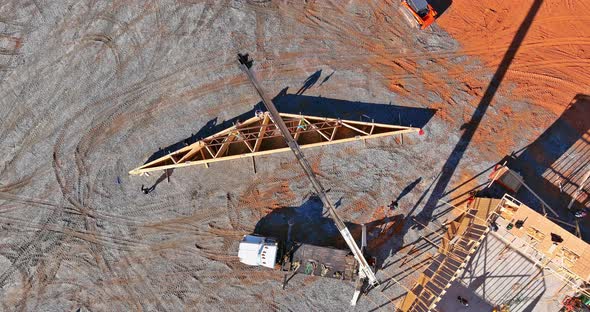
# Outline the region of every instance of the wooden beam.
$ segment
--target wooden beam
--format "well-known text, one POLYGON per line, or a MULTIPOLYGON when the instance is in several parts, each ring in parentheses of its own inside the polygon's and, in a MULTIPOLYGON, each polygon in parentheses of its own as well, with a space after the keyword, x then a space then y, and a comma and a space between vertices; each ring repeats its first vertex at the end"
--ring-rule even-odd
POLYGON ((250 151, 250 152, 254 152, 254 150, 253 148, 246 138, 246 135, 244 134, 239 130, 237 130, 238 134, 243 138, 242 142, 247 146, 250 151))
MULTIPOLYGON (((345 122, 350 125, 356 125, 371 126, 373 125, 377 127, 381 127, 389 129, 393 131, 400 130, 416 129, 418 132, 418 128, 387 124, 367 122, 347 120, 341 120, 345 122)), ((340 119, 333 118, 315 117, 317 116, 300 115, 284 113, 280 113, 281 117, 299 118, 303 118, 307 120, 324 121, 337 121, 340 119)))
POLYGON ((202 142, 195 142, 197 143, 192 145, 197 145, 194 147, 177 162, 181 163, 191 158, 189 157, 195 156, 193 155, 200 151, 202 152, 202 148, 203 146, 202 142))
POLYGON ((208 145, 206 145, 204 146, 207 151, 208 151, 212 158, 215 158, 215 154, 211 151, 208 145))
POLYGON ((336 132, 339 127, 337 124, 333 129, 331 136, 329 141, 333 141, 335 137, 336 133, 336 132))
MULTIPOLYGON (((237 129, 237 126, 233 126, 231 127, 214 134, 202 139, 201 141, 206 141, 215 138, 222 137, 228 134, 237 129)), ((260 120, 260 118, 258 117, 252 117, 241 123, 240 124, 240 128, 242 129, 260 120)))
POLYGON ((431 240, 427 238, 428 237, 422 235, 421 238, 423 239, 432 245, 433 247, 437 248, 441 247, 435 243, 431 240))
POLYGON ((254 149, 253 147, 253 152, 258 152, 259 150, 267 128, 270 121, 270 117, 268 113, 264 113, 264 118, 262 122, 262 126, 259 131, 258 137, 255 142, 254 149))
POLYGON ((301 124, 303 120, 301 119, 299 119, 297 127, 295 131, 294 138, 295 141, 297 141, 301 133, 300 129, 301 129, 302 124, 301 124))
POLYGON ((217 152, 214 158, 219 158, 217 157, 223 156, 228 149, 231 143, 236 137, 234 133, 230 133, 226 138, 224 141, 224 142, 217 152))
MULTIPOLYGON (((569 226, 575 229, 576 227, 576 226, 567 222, 560 220, 559 219, 547 216, 544 216, 547 218, 552 221, 563 224, 564 225, 569 226)), ((577 220, 576 221, 577 223, 577 220)))
POLYGON ((342 122, 341 124, 346 127, 353 130, 365 135, 370 135, 370 134, 357 128, 347 124, 346 122, 342 122))
MULTIPOLYGON (((290 151, 290 148, 286 147, 287 148, 281 148, 263 151, 257 151, 250 153, 229 156, 211 159, 205 159, 198 161, 185 162, 172 165, 167 165, 150 167, 150 165, 156 164, 168 158, 161 158, 133 170, 129 172, 129 174, 138 175, 145 172, 149 172, 166 169, 167 168, 178 168, 208 163, 242 158, 245 157, 265 155, 290 151)), ((412 128, 408 129, 382 133, 361 137, 354 137, 343 139, 313 143, 300 146, 302 149, 311 148, 332 144, 343 143, 367 139, 391 136, 401 133, 416 133, 420 130, 417 128, 412 128)), ((204 149, 208 151, 213 158, 213 154, 207 145, 204 145, 204 149)))
POLYGON ((317 132, 325 138, 326 140, 331 141, 330 138, 318 129, 317 126, 316 126, 304 118, 302 119, 317 132))

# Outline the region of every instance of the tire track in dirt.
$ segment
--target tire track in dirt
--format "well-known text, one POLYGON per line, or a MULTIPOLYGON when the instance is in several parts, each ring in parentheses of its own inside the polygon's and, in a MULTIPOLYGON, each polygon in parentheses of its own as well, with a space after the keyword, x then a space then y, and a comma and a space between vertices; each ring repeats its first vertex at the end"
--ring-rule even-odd
POLYGON ((138 240, 127 238, 123 238, 117 235, 97 234, 92 230, 83 230, 62 226, 62 227, 50 225, 47 222, 43 223, 35 223, 28 221, 30 220, 15 218, 17 217, 0 216, 0 219, 8 220, 12 224, 22 226, 21 230, 27 228, 40 231, 42 230, 55 233, 64 234, 71 237, 74 237, 86 242, 107 245, 112 248, 126 250, 130 250, 134 248, 140 249, 148 249, 150 246, 138 240))
MULTIPOLYGON (((38 226, 38 231, 34 233, 33 237, 25 243, 17 246, 15 246, 20 252, 17 251, 17 255, 11 259, 12 265, 1 272, 0 277, 0 288, 4 286, 9 278, 17 271, 21 272, 23 277, 29 279, 28 268, 34 266, 35 259, 33 257, 33 253, 42 254, 46 254, 56 247, 63 236, 61 233, 54 233, 51 229, 61 216, 63 214, 58 210, 54 210, 49 216, 46 221, 38 226), (42 243, 48 247, 43 248, 42 243)), ((26 221, 23 223, 30 223, 26 221)))
MULTIPOLYGON (((115 243, 111 230, 98 227, 96 223, 105 220, 113 224, 120 223, 137 232, 132 236, 123 235, 127 239, 138 240, 163 253, 172 248, 184 250, 191 239, 199 242, 214 238, 222 238, 206 246, 204 250, 195 250, 194 255, 202 255, 223 263, 236 263, 236 256, 226 251, 241 233, 233 229, 225 229, 233 226, 239 230, 253 223, 241 214, 250 206, 239 199, 235 207, 221 207, 209 210, 200 207, 199 212, 205 210, 203 215, 168 220, 174 206, 185 201, 187 197, 157 199, 156 203, 138 204, 123 213, 128 220, 116 221, 117 214, 109 214, 107 208, 95 201, 92 191, 100 180, 95 174, 98 167, 108 164, 111 159, 95 159, 101 156, 100 148, 118 139, 125 144, 131 128, 140 127, 142 122, 149 122, 151 118, 156 118, 175 105, 219 92, 224 89, 213 84, 224 84, 234 89, 245 84, 242 79, 229 75, 208 85, 195 87, 188 91, 145 108, 132 104, 126 107, 121 102, 141 102, 145 97, 128 95, 113 98, 112 103, 98 102, 101 107, 86 110, 79 115, 67 120, 68 124, 81 123, 85 130, 79 131, 74 127, 60 133, 56 142, 54 171, 65 197, 70 197, 78 206, 71 205, 71 209, 77 209, 81 215, 85 209, 84 219, 95 223, 82 230, 85 238, 103 245, 103 250, 94 252, 108 255, 136 257, 151 255, 150 251, 137 248, 126 250, 103 243, 108 242, 115 243), (203 220, 222 219, 229 218, 230 223, 203 229, 203 220), (135 111, 140 111, 139 121, 124 121, 136 117, 135 111), (166 240, 160 244, 156 241, 160 238, 166 240), (157 219, 157 223, 147 218, 157 219)), ((134 301, 141 294, 152 302, 159 300, 162 305, 168 296, 186 292, 183 280, 188 274, 170 275, 163 289, 137 288, 124 282, 126 276, 132 279, 158 270, 157 266, 162 260, 155 253, 143 265, 136 268, 122 265, 118 267, 110 260, 111 279, 122 278, 121 283, 131 289, 123 291, 113 286, 97 287, 94 305, 99 306, 99 301, 112 298, 131 308, 136 307, 134 301)), ((288 65, 308 50, 301 47, 297 53, 285 54, 285 60, 263 62, 260 66, 264 69, 263 76, 268 77, 288 79, 295 73, 302 75, 306 69, 313 69, 314 64, 323 64, 322 55, 306 58, 306 66, 288 65), (273 69, 279 68, 278 73, 269 74, 266 70, 273 69)), ((232 276, 231 271, 222 273, 212 273, 203 277, 217 280, 215 286, 223 287, 232 276)), ((248 270, 234 269, 245 277, 235 284, 249 284, 253 278, 264 282, 264 276, 253 274, 248 270)), ((282 183, 306 179, 304 175, 298 174, 290 178, 273 180, 273 185, 281 187, 282 183)), ((349 58, 336 58, 336 53, 326 50, 325 55, 331 65, 349 58)), ((141 89, 138 93, 167 92, 166 88, 151 86, 141 89)), ((137 280, 137 284, 156 284, 159 275, 155 274, 153 280, 137 280)), ((78 261, 87 268, 91 262, 86 260, 73 260, 72 267, 78 261)), ((214 291, 215 287, 211 287, 211 293, 203 296, 207 298, 218 298, 214 291)), ((187 75, 190 70, 203 69, 197 65, 184 71, 187 75)), ((208 114, 218 113, 222 108, 213 108, 208 114)), ((275 310, 277 305, 270 300, 268 306, 275 310)), ((158 17, 160 23, 164 23, 165 13, 158 17)), ((210 66, 226 72, 225 66, 210 66)), ((235 67, 234 63, 227 60, 227 67, 235 67)), ((172 256, 171 261, 181 261, 180 257, 172 256)), ((82 251, 86 251, 85 244, 77 247, 82 251)), ((92 282, 84 287, 89 289, 94 287, 92 282)), ((173 267, 169 270, 183 270, 182 267, 173 267)), ((76 238, 69 244, 80 244, 76 238)), ((206 199, 209 195, 204 192, 201 196, 206 199)), ((367 52, 363 59, 373 54, 367 52)), ((103 275, 98 270, 95 275, 103 275)), ((43 269, 49 273, 52 269, 43 269)), ((329 177, 333 174, 327 170, 329 177)))
MULTIPOLYGON (((74 159, 76 167, 71 170, 73 174, 78 176, 77 193, 73 194, 74 186, 66 186, 62 181, 60 170, 59 161, 56 156, 54 163, 54 167, 56 171, 56 175, 64 195, 73 205, 81 210, 81 212, 86 214, 85 220, 86 228, 88 235, 82 238, 90 242, 90 251, 94 256, 95 261, 101 269, 103 275, 107 276, 113 274, 109 265, 103 255, 105 247, 109 246, 106 242, 110 243, 114 241, 113 237, 108 237, 108 240, 104 241, 97 239, 98 235, 96 225, 96 220, 88 215, 88 207, 84 206, 88 201, 91 187, 90 181, 82 181, 88 178, 88 169, 84 163, 84 159, 89 151, 89 150, 79 144, 74 153, 74 159)), ((141 93, 147 86, 143 86, 125 94, 129 102, 135 102, 139 97, 136 93, 141 93), (137 95, 129 100, 128 95, 133 96, 134 91, 137 95)), ((58 154, 64 138, 65 131, 64 130, 56 143, 54 155, 58 154)), ((94 134, 92 129, 79 142, 85 143, 84 139, 94 134)), ((135 298, 131 289, 126 289, 126 293, 131 294, 131 298, 135 298)), ((80 111, 78 115, 84 114, 87 109, 80 111)), ((98 127, 94 132, 101 130, 98 127)), ((103 123, 109 122, 107 118, 103 123)), ((98 119, 98 115, 94 120, 98 119)))
POLYGON ((21 53, 23 45, 26 41, 26 36, 29 31, 27 26, 32 20, 36 19, 38 14, 32 13, 30 9, 31 3, 22 4, 17 1, 12 1, 3 4, 0 10, 5 10, 7 13, 1 15, 9 16, 8 12, 19 12, 20 21, 10 20, 10 17, 0 17, 0 25, 2 25, 2 32, 0 32, 0 55, 4 55, 0 64, 0 84, 24 62, 21 53))

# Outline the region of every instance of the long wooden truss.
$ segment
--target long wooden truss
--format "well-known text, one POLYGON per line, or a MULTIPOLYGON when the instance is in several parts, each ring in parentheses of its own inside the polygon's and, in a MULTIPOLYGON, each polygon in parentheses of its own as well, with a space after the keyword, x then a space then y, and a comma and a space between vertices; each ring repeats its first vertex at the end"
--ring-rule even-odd
MULTIPOLYGON (((290 150, 278 129, 269 114, 265 112, 208 137, 141 166, 130 171, 129 174, 136 175, 153 171, 171 169, 220 161, 283 152, 290 150)), ((281 113, 281 117, 285 122, 290 132, 301 148, 306 148, 365 139, 419 132, 419 128, 356 121, 354 121, 281 113)))

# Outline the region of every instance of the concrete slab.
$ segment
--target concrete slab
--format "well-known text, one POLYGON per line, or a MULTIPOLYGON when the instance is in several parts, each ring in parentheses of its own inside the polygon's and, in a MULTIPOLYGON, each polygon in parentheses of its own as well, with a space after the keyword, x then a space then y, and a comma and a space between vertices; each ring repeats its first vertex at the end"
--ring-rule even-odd
POLYGON ((455 281, 448 290, 446 294, 442 299, 437 306, 438 311, 443 312, 475 311, 479 311, 483 312, 488 311, 492 311, 493 306, 484 300, 472 289, 465 287, 462 283, 455 281), (464 298, 468 301, 468 306, 464 306, 457 299, 458 295, 464 298))
MULTIPOLYGON (((470 300, 470 296, 475 295, 490 306, 509 305, 511 311, 559 311, 559 302, 563 295, 559 291, 564 283, 555 276, 550 275, 548 271, 543 271, 527 258, 516 250, 509 246, 492 232, 486 238, 467 266, 465 271, 458 280, 465 289, 463 294, 458 294, 470 300)), ((456 301, 456 295, 450 293, 444 296, 445 301, 456 301)))

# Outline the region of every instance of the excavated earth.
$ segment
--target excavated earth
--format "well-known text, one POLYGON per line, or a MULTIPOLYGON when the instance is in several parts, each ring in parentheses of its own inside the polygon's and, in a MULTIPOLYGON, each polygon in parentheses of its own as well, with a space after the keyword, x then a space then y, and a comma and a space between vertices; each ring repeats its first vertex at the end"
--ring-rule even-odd
MULTIPOLYGON (((244 266, 237 260, 237 245, 242 236, 263 227, 284 234, 285 222, 274 222, 271 214, 295 215, 294 238, 320 244, 343 246, 290 152, 256 158, 256 173, 249 158, 175 170, 168 181, 164 175, 129 176, 127 172, 177 142, 231 125, 231 120, 260 108, 259 99, 235 61, 237 52, 251 53, 255 70, 266 91, 292 110, 341 114, 332 117, 372 119, 424 127, 425 135, 380 139, 305 150, 313 168, 357 236, 361 222, 369 225, 369 247, 381 268, 376 275, 385 283, 360 299, 356 311, 393 310, 436 250, 422 235, 437 243, 440 226, 456 215, 438 199, 461 201, 468 191, 487 181, 487 170, 512 151, 519 151, 535 140, 574 102, 588 105, 590 90, 590 29, 584 14, 590 7, 589 0, 466 1, 438 1, 440 19, 428 30, 413 29, 398 9, 398 1, 385 0, 315 1, 225 0, 73 1, 5 0, 0 3, 0 283, 0 311, 172 311, 183 310, 210 311, 340 311, 349 309, 354 284, 311 276, 295 276, 283 291, 281 272, 244 266), (398 198, 400 207, 392 211, 386 206, 398 198), (147 195, 140 191, 143 186, 156 188, 147 195)), ((577 153, 587 158, 588 133, 579 133, 586 144, 577 153)))

